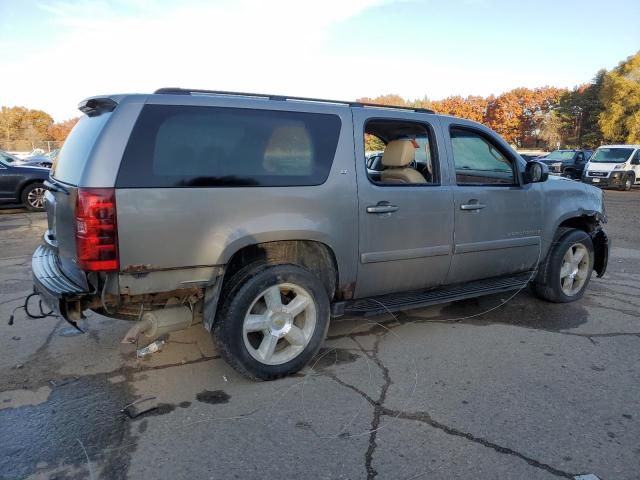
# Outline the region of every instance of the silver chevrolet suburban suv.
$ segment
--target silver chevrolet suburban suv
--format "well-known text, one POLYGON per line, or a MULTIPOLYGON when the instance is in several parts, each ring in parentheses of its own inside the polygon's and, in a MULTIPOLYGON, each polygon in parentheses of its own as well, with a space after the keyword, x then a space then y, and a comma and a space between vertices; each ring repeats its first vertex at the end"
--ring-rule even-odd
POLYGON ((601 190, 566 179, 549 177, 546 165, 535 161, 526 163, 497 134, 479 124, 426 110, 304 98, 214 91, 164 88, 152 94, 112 95, 89 98, 78 105, 84 115, 66 141, 48 180, 46 198, 48 229, 31 260, 35 289, 68 322, 77 322, 86 310, 134 321, 124 340, 143 343, 200 322, 213 334, 225 359, 242 374, 254 379, 273 379, 299 371, 321 347, 331 317, 403 310, 531 286, 537 296, 553 302, 570 302, 582 297, 593 270, 603 276, 610 246, 602 225, 606 220, 601 190), (385 144, 380 170, 367 170, 364 139, 375 136, 385 144))

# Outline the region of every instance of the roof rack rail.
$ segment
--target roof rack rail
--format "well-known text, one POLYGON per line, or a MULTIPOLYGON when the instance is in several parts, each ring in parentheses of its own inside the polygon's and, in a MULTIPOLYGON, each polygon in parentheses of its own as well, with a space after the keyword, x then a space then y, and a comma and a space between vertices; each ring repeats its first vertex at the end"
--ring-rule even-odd
POLYGON ((334 100, 306 97, 253 93, 216 90, 194 89, 188 89, 167 87, 156 90, 153 94, 184 95, 200 94, 207 95, 214 95, 233 96, 261 98, 277 101, 295 101, 321 103, 327 103, 345 105, 352 107, 384 108, 398 110, 405 110, 422 113, 436 113, 432 110, 424 108, 378 104, 374 103, 334 100))

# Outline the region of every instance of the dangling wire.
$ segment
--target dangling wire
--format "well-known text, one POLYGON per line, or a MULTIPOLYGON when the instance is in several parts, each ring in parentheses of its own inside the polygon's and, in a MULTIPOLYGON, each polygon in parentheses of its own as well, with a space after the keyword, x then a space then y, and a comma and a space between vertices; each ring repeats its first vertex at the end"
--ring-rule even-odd
POLYGON ((29 308, 29 303, 30 299, 34 297, 39 296, 39 294, 34 292, 26 296, 23 304, 16 307, 12 312, 9 319, 8 325, 14 325, 14 318, 15 314, 18 310, 22 309, 29 318, 34 319, 42 319, 50 316, 55 317, 57 316, 52 309, 45 313, 41 297, 38 301, 38 308, 40 313, 32 313, 29 308))

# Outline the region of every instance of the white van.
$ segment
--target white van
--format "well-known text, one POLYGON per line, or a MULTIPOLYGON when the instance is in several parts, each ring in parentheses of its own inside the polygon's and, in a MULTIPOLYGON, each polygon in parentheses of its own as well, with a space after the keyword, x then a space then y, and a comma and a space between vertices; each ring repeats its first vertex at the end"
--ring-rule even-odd
POLYGON ((583 178, 583 182, 604 188, 611 187, 616 187, 621 190, 630 190, 634 184, 636 185, 640 184, 640 145, 605 145, 599 147, 590 159, 584 170, 583 178))

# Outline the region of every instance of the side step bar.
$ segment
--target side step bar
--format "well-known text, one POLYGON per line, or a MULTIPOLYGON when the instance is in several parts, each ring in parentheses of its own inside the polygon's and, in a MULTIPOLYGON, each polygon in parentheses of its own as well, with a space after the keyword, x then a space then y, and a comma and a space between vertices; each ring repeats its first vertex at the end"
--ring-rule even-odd
POLYGON ((361 314, 370 315, 420 308, 443 303, 447 303, 485 295, 498 293, 517 289, 525 287, 534 276, 535 272, 526 272, 512 276, 499 277, 419 291, 398 293, 334 303, 332 307, 332 316, 337 317, 347 314, 357 315, 361 314))

